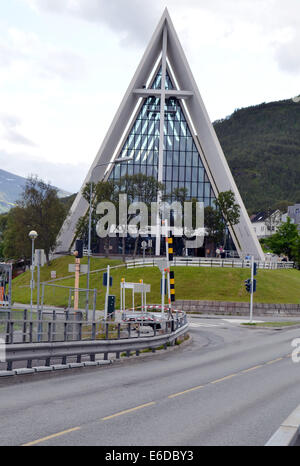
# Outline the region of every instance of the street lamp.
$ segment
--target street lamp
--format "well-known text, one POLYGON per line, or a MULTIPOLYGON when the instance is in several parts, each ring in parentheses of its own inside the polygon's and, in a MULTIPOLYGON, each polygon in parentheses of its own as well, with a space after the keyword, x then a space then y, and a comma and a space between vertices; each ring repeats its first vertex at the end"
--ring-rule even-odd
POLYGON ((92 198, 93 178, 93 174, 95 169, 99 167, 108 165, 113 164, 124 163, 133 160, 133 156, 129 157, 118 158, 113 161, 107 162, 108 163, 99 164, 94 166, 91 173, 90 188, 89 211, 89 215, 88 238, 88 261, 87 284, 87 288, 86 311, 86 318, 88 318, 89 295, 90 277, 90 264, 91 242, 91 234, 92 212, 92 198))
POLYGON ((31 294, 30 311, 30 320, 32 320, 32 315, 33 297, 33 293, 34 275, 34 242, 37 237, 38 237, 38 233, 36 231, 32 230, 29 234, 29 237, 32 241, 32 252, 31 271, 31 282, 30 286, 31 290, 31 294))

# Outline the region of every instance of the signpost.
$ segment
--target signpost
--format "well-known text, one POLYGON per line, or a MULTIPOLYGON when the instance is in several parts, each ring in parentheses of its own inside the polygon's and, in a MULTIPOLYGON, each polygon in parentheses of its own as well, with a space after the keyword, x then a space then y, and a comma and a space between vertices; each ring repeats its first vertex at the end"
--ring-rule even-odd
POLYGON ((147 245, 148 246, 146 241, 142 241, 141 246, 143 250, 143 260, 145 260, 145 250, 147 249, 147 245))
POLYGON ((147 284, 144 284, 142 279, 140 283, 136 283, 126 282, 125 279, 122 279, 121 284, 121 311, 125 312, 126 308, 125 297, 125 290, 127 289, 131 289, 132 291, 132 305, 134 310, 135 304, 135 293, 141 293, 142 308, 146 309, 146 293, 149 293, 151 290, 151 285, 147 284))

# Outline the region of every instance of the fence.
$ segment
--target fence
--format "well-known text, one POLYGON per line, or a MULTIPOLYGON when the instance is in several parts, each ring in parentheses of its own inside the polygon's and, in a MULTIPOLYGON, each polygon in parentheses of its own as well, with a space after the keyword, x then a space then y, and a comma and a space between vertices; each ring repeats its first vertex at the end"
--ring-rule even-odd
POLYGON ((51 358, 62 358, 62 364, 67 365, 67 357, 77 356, 77 363, 81 362, 82 355, 88 355, 91 361, 95 361, 95 355, 103 353, 104 359, 108 359, 108 353, 115 352, 118 359, 121 351, 125 351, 128 357, 131 350, 138 353, 142 349, 149 348, 153 349, 160 345, 165 345, 187 331, 188 325, 186 315, 160 322, 156 321, 146 325, 141 322, 127 322, 87 321, 82 319, 82 313, 69 313, 61 314, 54 310, 52 315, 43 315, 43 320, 28 320, 28 313, 24 310, 22 319, 6 319, 0 320, 0 336, 6 343, 6 362, 8 371, 12 371, 14 362, 27 360, 27 368, 32 368, 32 360, 45 359, 45 366, 50 366, 51 358))
POLYGON ((93 315, 93 319, 95 318, 96 306, 96 302, 100 291, 95 289, 76 288, 67 286, 63 286, 51 283, 42 283, 41 304, 41 311, 43 311, 45 307, 45 302, 51 302, 53 306, 61 307, 67 310, 75 309, 74 308, 75 301, 77 301, 78 310, 82 310, 91 311, 93 315))
MULTIPOLYGON (((251 268, 251 260, 235 259, 229 259, 207 258, 202 257, 196 258, 187 258, 175 257, 170 264, 172 266, 206 267, 231 268, 251 268)), ((260 269, 276 270, 277 269, 290 269, 294 268, 294 262, 276 261, 257 261, 257 267, 260 269)), ((128 269, 132 268, 149 267, 153 267, 157 266, 155 259, 137 259, 133 260, 126 261, 126 266, 128 269)))

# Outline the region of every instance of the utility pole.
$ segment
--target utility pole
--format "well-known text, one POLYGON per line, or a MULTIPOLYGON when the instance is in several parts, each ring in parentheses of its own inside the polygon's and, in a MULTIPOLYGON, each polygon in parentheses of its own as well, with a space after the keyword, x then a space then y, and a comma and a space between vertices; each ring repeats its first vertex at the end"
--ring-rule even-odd
POLYGON ((254 274, 254 256, 251 256, 251 285, 250 302, 250 323, 252 323, 253 317, 253 292, 254 284, 253 280, 254 274))

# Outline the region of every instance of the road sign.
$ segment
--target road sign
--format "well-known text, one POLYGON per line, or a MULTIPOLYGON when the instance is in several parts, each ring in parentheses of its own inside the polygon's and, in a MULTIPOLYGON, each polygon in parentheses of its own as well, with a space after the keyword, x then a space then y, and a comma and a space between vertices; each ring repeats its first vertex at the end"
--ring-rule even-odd
MULTIPOLYGON (((80 273, 87 273, 88 271, 88 265, 82 264, 80 264, 80 273)), ((76 269, 76 264, 69 264, 68 269, 69 272, 71 273, 75 273, 76 269)))
POLYGON ((154 261, 155 263, 159 268, 162 273, 167 267, 168 265, 168 263, 166 259, 155 259, 154 261))
POLYGON ((35 250, 34 261, 34 265, 36 266, 40 265, 39 266, 43 267, 46 263, 46 257, 45 253, 43 249, 37 249, 35 250))
POLYGON ((151 290, 151 286, 150 284, 138 283, 123 282, 122 285, 125 289, 131 289, 136 293, 140 292, 140 293, 144 292, 149 293, 151 290))

